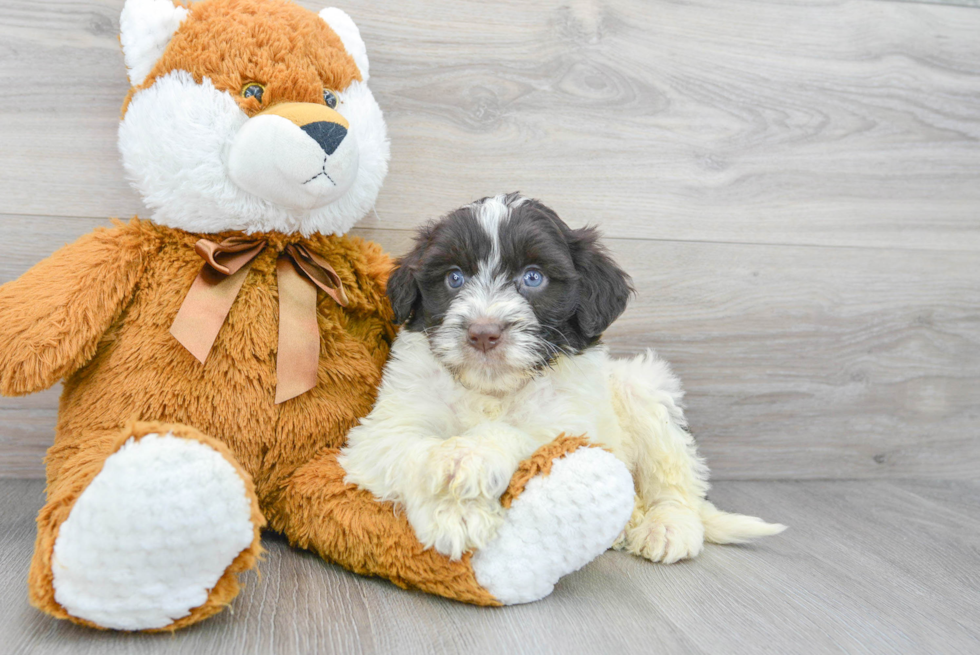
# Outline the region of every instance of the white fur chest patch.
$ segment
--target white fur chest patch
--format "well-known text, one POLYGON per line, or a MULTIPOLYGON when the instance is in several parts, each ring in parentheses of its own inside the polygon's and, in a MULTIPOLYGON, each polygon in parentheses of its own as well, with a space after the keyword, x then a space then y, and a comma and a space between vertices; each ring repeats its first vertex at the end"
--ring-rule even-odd
POLYGON ((514 393, 496 396, 468 389, 455 379, 431 353, 424 334, 403 332, 396 342, 384 378, 384 387, 399 390, 393 398, 408 398, 404 411, 413 417, 425 415, 432 428, 443 434, 463 434, 488 421, 506 423, 529 434, 540 444, 549 443, 559 432, 574 435, 587 434, 598 440, 617 440, 619 429, 613 407, 606 363, 608 359, 605 350, 596 348, 574 357, 562 357, 514 393))

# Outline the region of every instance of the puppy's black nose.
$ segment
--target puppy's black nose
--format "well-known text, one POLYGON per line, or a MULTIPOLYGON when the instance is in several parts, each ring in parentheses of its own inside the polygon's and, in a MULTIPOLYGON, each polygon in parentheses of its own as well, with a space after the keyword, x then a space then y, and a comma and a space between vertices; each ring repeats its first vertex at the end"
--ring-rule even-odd
POLYGON ((502 334, 503 328, 501 324, 493 322, 479 322, 471 325, 468 329, 467 335, 469 344, 473 347, 485 353, 496 347, 499 343, 502 334))
POLYGON ((326 121, 318 121, 301 126, 301 129, 314 139, 323 149, 327 155, 332 155, 347 135, 347 128, 337 123, 326 121))

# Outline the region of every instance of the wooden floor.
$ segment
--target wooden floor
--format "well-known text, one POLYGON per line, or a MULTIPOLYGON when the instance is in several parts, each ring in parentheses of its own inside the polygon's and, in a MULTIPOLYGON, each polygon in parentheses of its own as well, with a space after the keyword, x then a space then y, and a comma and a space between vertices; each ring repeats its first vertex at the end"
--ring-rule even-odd
MULTIPOLYGON (((980 0, 403 0, 336 0, 359 23, 371 57, 372 88, 389 122, 393 160, 376 209, 355 231, 404 253, 415 225, 475 198, 515 188, 544 200, 573 225, 598 224, 640 293, 606 338, 618 355, 654 347, 674 363, 687 388, 689 418, 714 474, 716 503, 791 525, 789 532, 751 547, 710 547, 697 561, 664 567, 611 552, 564 581, 550 598, 530 606, 486 611, 396 589, 383 581, 359 578, 268 537, 269 557, 228 612, 176 636, 133 636, 89 631, 45 618, 25 603, 25 580, 41 496, 42 455, 53 439, 59 388, 24 398, 0 399, 0 653, 587 653, 980 653, 980 151, 980 0)), ((116 128, 127 83, 117 37, 121 0, 0 0, 0 284, 15 278, 51 251, 115 217, 145 213, 117 161, 116 128)))
POLYGON ((381 580, 362 578, 290 548, 277 537, 266 538, 267 560, 260 565, 261 579, 249 574, 244 591, 227 612, 176 635, 129 635, 91 631, 46 617, 27 605, 24 582, 33 542, 33 513, 41 504, 42 484, 38 481, 1 480, 0 489, 0 652, 89 655, 160 653, 198 655, 373 653, 425 654, 534 653, 671 653, 903 653, 944 654, 980 652, 980 514, 980 482, 727 482, 716 485, 715 502, 788 522, 793 526, 782 535, 749 547, 711 546, 696 561, 664 566, 612 551, 562 581, 552 596, 536 604, 500 609, 477 608, 398 589, 381 580))

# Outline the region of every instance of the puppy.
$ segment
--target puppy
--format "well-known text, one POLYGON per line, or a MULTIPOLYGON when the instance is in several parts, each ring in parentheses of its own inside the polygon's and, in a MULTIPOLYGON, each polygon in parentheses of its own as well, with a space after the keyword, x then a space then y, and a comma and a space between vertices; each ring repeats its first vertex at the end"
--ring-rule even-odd
POLYGON ((629 277, 610 259, 593 228, 573 230, 541 202, 512 194, 487 198, 453 212, 419 230, 414 249, 401 260, 388 281, 388 293, 398 323, 405 324, 393 346, 374 410, 350 433, 340 461, 347 473, 346 480, 402 507, 421 542, 454 559, 489 542, 503 518, 499 499, 520 462, 562 433, 586 436, 612 451, 632 472, 636 490, 635 511, 615 547, 665 564, 697 555, 705 542, 732 543, 778 533, 785 528, 756 518, 721 512, 706 500, 708 468, 698 455, 681 408, 682 387, 666 363, 651 351, 632 359, 614 360, 600 343, 600 335, 622 313, 632 293, 629 277))

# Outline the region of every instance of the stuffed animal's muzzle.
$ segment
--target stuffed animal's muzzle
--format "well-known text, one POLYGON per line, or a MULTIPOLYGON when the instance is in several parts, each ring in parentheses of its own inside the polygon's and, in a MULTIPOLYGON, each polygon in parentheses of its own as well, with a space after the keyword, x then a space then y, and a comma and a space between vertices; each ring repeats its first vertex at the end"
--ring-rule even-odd
POLYGON ((358 150, 348 122, 341 114, 326 106, 313 103, 282 103, 265 110, 246 121, 233 140, 228 156, 228 173, 231 180, 245 191, 266 200, 292 209, 313 210, 335 201, 347 191, 356 177, 358 165, 358 150))

